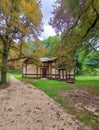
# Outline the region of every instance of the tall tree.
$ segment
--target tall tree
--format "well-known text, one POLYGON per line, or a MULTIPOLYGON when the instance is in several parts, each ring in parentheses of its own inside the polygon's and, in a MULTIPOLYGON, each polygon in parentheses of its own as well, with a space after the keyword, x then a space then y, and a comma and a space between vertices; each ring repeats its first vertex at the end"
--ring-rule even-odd
POLYGON ((10 59, 8 58, 12 56, 9 56, 9 55, 12 48, 16 49, 15 50, 20 52, 19 57, 16 58, 16 60, 21 58, 23 56, 22 49, 22 44, 24 40, 32 37, 32 39, 37 39, 37 37, 40 33, 41 29, 41 21, 42 17, 40 8, 40 4, 39 1, 35 0, 0 0, 0 48, 1 66, 1 83, 6 83, 7 72, 8 66, 8 62, 15 61, 15 59, 10 59), (19 46, 17 47, 16 48, 16 43, 19 46))
POLYGON ((65 56, 75 56, 74 53, 75 51, 75 55, 78 49, 84 45, 87 47, 93 48, 94 50, 94 46, 98 43, 99 35, 99 0, 57 0, 55 7, 53 12, 54 16, 55 17, 51 18, 50 24, 55 28, 56 32, 61 32, 62 36, 62 40, 61 42, 62 46, 64 46, 62 50, 64 50, 64 54, 65 56), (72 50, 68 53, 68 55, 67 54, 68 50, 72 50))

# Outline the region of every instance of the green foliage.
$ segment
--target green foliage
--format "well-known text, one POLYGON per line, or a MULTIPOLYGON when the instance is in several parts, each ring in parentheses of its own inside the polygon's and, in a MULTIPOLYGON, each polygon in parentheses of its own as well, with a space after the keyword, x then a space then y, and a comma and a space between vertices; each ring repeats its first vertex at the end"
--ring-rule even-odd
POLYGON ((66 0, 65 1, 65 2, 67 6, 69 11, 72 12, 74 10, 75 10, 76 7, 76 10, 79 6, 80 0, 68 0, 70 1, 66 0))
POLYGON ((83 63, 83 70, 90 74, 94 74, 93 75, 98 73, 97 69, 99 69, 99 53, 97 52, 91 51, 93 52, 90 52, 84 60, 83 63))
POLYGON ((76 75, 81 75, 82 73, 82 63, 78 60, 80 59, 76 59, 76 63, 75 72, 76 75))
POLYGON ((94 75, 98 73, 99 73, 97 70, 99 69, 99 52, 94 50, 91 50, 90 46, 87 46, 87 49, 84 45, 82 48, 80 48, 76 54, 76 74, 85 74, 89 73, 91 76, 93 74, 94 75))
POLYGON ((12 70, 8 73, 19 75, 22 74, 22 69, 17 69, 19 70, 12 70))
POLYGON ((49 57, 50 55, 51 57, 54 50, 56 44, 57 46, 57 44, 60 40, 60 36, 52 36, 54 37, 50 37, 47 39, 42 41, 42 45, 44 45, 48 50, 48 52, 45 56, 49 57))

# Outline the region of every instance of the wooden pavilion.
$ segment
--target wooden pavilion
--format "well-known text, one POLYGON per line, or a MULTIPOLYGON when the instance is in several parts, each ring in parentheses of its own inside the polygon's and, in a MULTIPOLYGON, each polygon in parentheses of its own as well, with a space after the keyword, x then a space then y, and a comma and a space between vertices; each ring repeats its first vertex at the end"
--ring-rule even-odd
POLYGON ((32 78, 30 77, 35 78, 45 78, 59 80, 64 80, 68 82, 74 82, 75 80, 75 74, 74 67, 70 70, 67 69, 66 65, 62 64, 61 65, 57 65, 57 64, 58 59, 56 58, 48 58, 44 57, 46 58, 40 58, 40 60, 41 64, 39 65, 35 64, 32 59, 27 59, 23 61, 23 67, 22 65, 23 70, 22 75, 24 77, 32 78))

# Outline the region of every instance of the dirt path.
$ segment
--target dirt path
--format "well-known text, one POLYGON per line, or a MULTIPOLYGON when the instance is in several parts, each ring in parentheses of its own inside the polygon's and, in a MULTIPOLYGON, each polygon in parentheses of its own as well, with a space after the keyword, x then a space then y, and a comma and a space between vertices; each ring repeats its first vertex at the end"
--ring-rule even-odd
POLYGON ((10 87, 0 90, 0 130, 92 130, 87 128, 86 128, 73 117, 65 112, 60 105, 46 95, 46 94, 29 84, 26 84, 18 80, 11 76, 11 80, 10 87))

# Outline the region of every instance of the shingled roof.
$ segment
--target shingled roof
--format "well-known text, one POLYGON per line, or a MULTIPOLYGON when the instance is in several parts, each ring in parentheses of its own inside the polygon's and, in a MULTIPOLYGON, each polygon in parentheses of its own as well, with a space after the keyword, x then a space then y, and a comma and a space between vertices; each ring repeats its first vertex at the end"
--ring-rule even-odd
MULTIPOLYGON (((53 61, 57 59, 56 57, 51 58, 45 57, 40 58, 40 61, 43 62, 49 62, 53 61)), ((27 58, 22 61, 25 62, 29 60, 33 60, 29 58, 27 58)))
POLYGON ((51 58, 45 57, 41 58, 40 59, 41 62, 46 62, 53 61, 57 58, 55 57, 51 58))

